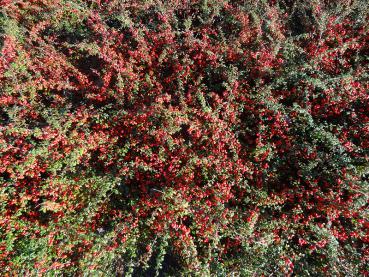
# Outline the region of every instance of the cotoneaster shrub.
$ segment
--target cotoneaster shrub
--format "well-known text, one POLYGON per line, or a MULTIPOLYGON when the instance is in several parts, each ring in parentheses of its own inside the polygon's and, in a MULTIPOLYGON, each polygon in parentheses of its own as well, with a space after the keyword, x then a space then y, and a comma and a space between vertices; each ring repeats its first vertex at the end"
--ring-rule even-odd
POLYGON ((304 0, 236 1, 216 0, 164 1, 0 0, 0 270, 3 276, 131 276, 368 276, 369 252, 368 192, 369 164, 368 9, 365 0, 343 1, 304 0))

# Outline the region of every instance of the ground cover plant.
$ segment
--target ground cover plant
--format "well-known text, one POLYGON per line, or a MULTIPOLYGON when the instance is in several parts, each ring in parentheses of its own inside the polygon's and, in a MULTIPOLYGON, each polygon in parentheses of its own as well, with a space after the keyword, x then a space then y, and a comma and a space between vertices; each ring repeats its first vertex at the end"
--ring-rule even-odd
POLYGON ((0 0, 0 273, 6 276, 368 276, 369 232, 368 209, 369 157, 368 14, 367 1, 289 0, 134 0, 89 1, 77 0, 0 0))

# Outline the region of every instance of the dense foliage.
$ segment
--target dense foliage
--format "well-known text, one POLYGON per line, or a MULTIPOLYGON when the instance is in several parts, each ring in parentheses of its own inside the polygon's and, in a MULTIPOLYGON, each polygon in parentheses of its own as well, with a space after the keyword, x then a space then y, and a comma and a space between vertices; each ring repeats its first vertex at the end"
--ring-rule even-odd
POLYGON ((367 1, 289 0, 188 0, 93 0, 0 0, 0 271, 7 276, 19 275, 154 276, 224 276, 231 274, 246 276, 288 275, 307 276, 368 276, 369 252, 368 190, 369 174, 369 100, 368 69, 369 46, 367 1))

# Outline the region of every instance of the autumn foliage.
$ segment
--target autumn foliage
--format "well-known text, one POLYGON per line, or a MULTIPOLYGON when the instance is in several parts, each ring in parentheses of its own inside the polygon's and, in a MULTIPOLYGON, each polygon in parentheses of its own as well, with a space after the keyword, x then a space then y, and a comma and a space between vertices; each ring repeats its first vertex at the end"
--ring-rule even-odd
POLYGON ((368 64, 369 54, 368 13, 366 1, 290 0, 239 1, 221 0, 110 0, 0 0, 0 271, 3 276, 210 276, 368 276, 369 252, 369 105, 368 64))

